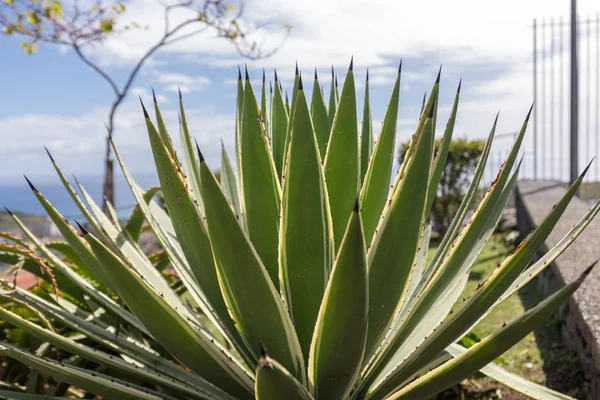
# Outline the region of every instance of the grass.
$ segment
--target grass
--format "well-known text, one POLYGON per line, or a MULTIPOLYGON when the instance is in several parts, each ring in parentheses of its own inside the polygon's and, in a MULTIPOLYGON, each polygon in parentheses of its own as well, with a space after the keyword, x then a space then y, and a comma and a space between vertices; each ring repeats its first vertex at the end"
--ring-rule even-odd
MULTIPOLYGON (((550 319, 495 361, 509 371, 579 399, 586 398, 583 389, 583 375, 580 363, 563 344, 560 334, 561 323, 550 319)), ((499 306, 477 325, 472 332, 476 337, 483 338, 498 330, 503 323, 513 319, 542 300, 534 280, 499 306)), ((501 235, 494 235, 485 247, 473 266, 468 282, 456 306, 462 302, 462 298, 470 295, 480 282, 484 281, 491 273, 508 255, 512 249, 504 244, 501 235)), ((461 387, 450 390, 439 398, 460 398, 461 394, 468 399, 494 399, 515 400, 528 398, 498 384, 482 375, 478 375, 464 382, 461 387)), ((432 257, 437 247, 433 245, 429 250, 429 256, 432 257)))

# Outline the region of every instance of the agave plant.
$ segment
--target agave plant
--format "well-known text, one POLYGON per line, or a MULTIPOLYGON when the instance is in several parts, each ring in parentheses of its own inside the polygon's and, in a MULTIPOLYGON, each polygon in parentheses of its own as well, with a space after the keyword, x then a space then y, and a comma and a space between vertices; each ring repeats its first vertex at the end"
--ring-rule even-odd
MULTIPOLYGON (((1 295, 9 301, 0 310, 0 317, 61 352, 31 353, 7 342, 0 342, 1 354, 30 366, 50 382, 77 388, 111 399, 395 399, 426 399, 479 371, 535 399, 563 399, 568 397, 508 373, 491 362, 543 321, 578 288, 591 267, 578 279, 467 350, 456 343, 486 315, 544 269, 574 241, 600 209, 597 203, 563 239, 540 259, 529 265, 581 184, 582 174, 548 216, 477 289, 451 312, 465 286, 471 266, 490 237, 515 186, 519 168, 518 155, 527 126, 528 115, 502 168, 468 222, 462 226, 486 167, 496 126, 495 122, 466 197, 432 260, 426 258, 432 228, 426 223, 449 148, 458 107, 460 83, 438 153, 433 152, 439 88, 439 74, 425 104, 403 162, 393 181, 392 174, 400 91, 400 67, 377 142, 373 139, 367 75, 363 123, 359 137, 354 71, 351 63, 340 94, 333 83, 328 107, 316 74, 309 106, 300 72, 296 71, 291 105, 284 100, 277 74, 269 105, 264 76, 260 106, 247 75, 239 76, 233 164, 223 148, 219 182, 192 140, 180 95, 180 131, 183 157, 178 158, 155 99, 155 124, 142 104, 149 138, 166 210, 155 199, 157 187, 144 192, 130 175, 115 145, 115 154, 138 204, 127 222, 121 222, 112 208, 105 215, 81 184, 82 201, 51 157, 62 183, 86 219, 75 230, 30 182, 33 192, 64 237, 64 243, 43 243, 14 215, 29 243, 7 236, 15 245, 1 245, 3 260, 39 274, 39 265, 47 272, 42 277, 57 287, 56 293, 33 293, 3 281, 1 295), (143 225, 152 230, 163 250, 146 256, 138 242, 143 225), (38 318, 26 319, 11 311, 10 304, 31 309, 38 318)), ((0 394, 13 399, 35 398, 12 386, 0 394)))

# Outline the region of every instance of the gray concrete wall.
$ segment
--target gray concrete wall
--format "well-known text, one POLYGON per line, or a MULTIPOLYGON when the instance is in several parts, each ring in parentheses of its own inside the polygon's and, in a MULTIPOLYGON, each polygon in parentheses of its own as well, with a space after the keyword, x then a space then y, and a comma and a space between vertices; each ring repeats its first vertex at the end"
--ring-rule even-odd
MULTIPOLYGON (((566 344, 577 354, 583 365, 586 377, 586 391, 590 399, 600 399, 600 265, 590 275, 570 300, 559 312, 559 318, 564 321, 562 334, 566 344)), ((600 258, 600 216, 598 216, 581 235, 538 279, 539 287, 545 297, 568 283, 576 280, 585 268, 600 258)), ((520 181, 517 186, 516 201, 519 232, 524 236, 540 223, 551 209, 566 192, 562 185, 549 181, 520 181)), ((581 218, 590 207, 579 199, 574 198, 541 250, 541 255, 555 245, 581 218)))

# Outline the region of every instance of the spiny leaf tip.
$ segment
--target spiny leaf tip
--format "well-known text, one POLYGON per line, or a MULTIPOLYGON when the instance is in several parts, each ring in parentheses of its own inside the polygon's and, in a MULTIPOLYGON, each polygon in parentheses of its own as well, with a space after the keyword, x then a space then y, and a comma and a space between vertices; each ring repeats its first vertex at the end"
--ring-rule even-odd
POLYGON ((359 195, 357 195, 355 201, 355 203, 353 211, 356 213, 358 213, 360 210, 360 200, 359 195))
POLYGON ((249 74, 248 71, 247 64, 245 64, 245 78, 247 81, 250 80, 249 74))
POLYGON ((295 71, 295 75, 299 75, 299 71, 298 62, 296 61, 295 71))
POLYGON ((298 89, 299 90, 303 90, 303 86, 301 73, 300 75, 299 73, 298 89))
POLYGON ((75 222, 77 225, 82 234, 82 235, 86 235, 90 232, 76 220, 75 221, 75 222))
POLYGON ((442 66, 441 64, 437 75, 436 82, 434 83, 439 83, 440 81, 442 66))
POLYGON ((157 101, 154 88, 152 86, 151 88, 153 99, 154 104, 157 104, 157 101))
POLYGON ((144 116, 146 119, 149 119, 149 115, 145 107, 141 98, 142 97, 138 95, 141 105, 143 110, 144 116))
POLYGON ((349 67, 350 72, 351 71, 353 71, 353 57, 352 55, 349 67))
POLYGON ((8 213, 12 216, 14 216, 13 212, 5 206, 4 208, 6 211, 8 213))
POLYGON ((28 176, 24 175, 23 176, 30 187, 33 191, 38 192, 39 192, 32 183, 27 177, 28 176))
POLYGON ((525 122, 528 122, 532 112, 533 108, 535 104, 535 102, 533 102, 530 108, 526 117, 525 122))
POLYGON ((54 159, 46 146, 44 146, 44 148, 46 151, 48 156, 53 163, 54 163, 54 159))
POLYGON ((198 144, 197 140, 195 140, 195 142, 197 150, 199 161, 201 163, 205 161, 205 159, 202 153, 198 144))

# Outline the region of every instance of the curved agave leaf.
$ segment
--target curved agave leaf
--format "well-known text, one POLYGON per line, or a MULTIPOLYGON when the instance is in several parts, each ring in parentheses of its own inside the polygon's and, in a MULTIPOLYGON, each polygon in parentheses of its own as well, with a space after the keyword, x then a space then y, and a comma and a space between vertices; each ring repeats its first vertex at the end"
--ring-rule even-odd
POLYGON ((236 326, 249 350, 258 358, 261 344, 267 345, 280 362, 302 382, 305 382, 304 362, 297 336, 289 316, 265 267, 248 237, 242 229, 215 178, 203 159, 200 155, 202 188, 207 214, 207 224, 217 268, 219 283, 232 318, 236 321, 236 326))
POLYGON ((55 267, 70 281, 90 296, 108 309, 121 317, 126 321, 134 326, 142 332, 147 332, 146 327, 134 316, 130 313, 124 310, 107 295, 96 288, 88 281, 84 279, 70 268, 52 252, 44 246, 22 222, 14 213, 12 217, 15 221, 21 230, 50 263, 55 267))
MULTIPOLYGON (((245 347, 228 313, 222 319, 213 309, 193 276, 190 268, 176 239, 175 232, 168 215, 160 206, 153 202, 146 205, 144 201, 142 192, 129 173, 115 144, 112 143, 115 156, 118 161, 133 194, 145 215, 148 222, 160 243, 165 250, 174 268, 193 299, 217 329, 221 335, 239 351, 245 362, 249 365, 255 365, 254 358, 245 347)), ((179 299, 168 298, 170 305, 176 305, 178 309, 188 313, 179 299)), ((197 323, 201 322, 194 314, 190 314, 185 316, 197 323)), ((162 292, 167 294, 171 292, 171 288, 162 292)))
POLYGON ((330 125, 328 120, 327 109, 319 83, 316 68, 315 70, 315 76, 312 95, 310 112, 316 136, 320 154, 322 159, 325 157, 330 133, 330 125))
MULTIPOLYGON (((180 138, 183 151, 183 165, 187 173, 187 177, 190 186, 191 194, 199 207, 200 215, 204 216, 204 207, 200 190, 200 176, 198 162, 195 153, 191 134, 190 134, 183 103, 181 91, 179 91, 179 119, 180 138)), ((168 135, 163 136, 161 133, 161 137, 168 150, 171 141, 168 135)), ((179 161, 174 151, 171 152, 173 160, 181 167, 179 161)), ((158 106, 155 100, 155 109, 158 110, 158 106)))
MULTIPOLYGON (((143 229, 144 220, 144 214, 141 210, 140 206, 136 204, 133 210, 124 227, 128 234, 134 241, 138 241, 141 233, 143 229)), ((148 189, 143 193, 143 198, 147 205, 160 190, 160 187, 156 186, 148 189)))
POLYGON ((488 158, 490 153, 497 124, 498 116, 497 115, 474 173, 473 179, 470 184, 460 205, 449 227, 427 269, 428 271, 427 283, 440 266, 448 254, 454 241, 459 233, 461 226, 470 207, 473 199, 480 189, 479 185, 486 167, 488 158))
POLYGON ((30 181, 26 178, 29 185, 37 199, 40 203, 61 234, 69 243, 77 255, 84 262, 80 265, 85 266, 84 271, 109 288, 114 292, 114 287, 96 259, 91 252, 88 245, 66 221, 66 220, 52 205, 34 186, 30 181))
POLYGON ((262 85, 261 92, 261 117, 263 121, 267 135, 270 141, 269 131, 270 132, 268 109, 267 103, 266 82, 265 70, 263 69, 262 85))
POLYGON ((23 363, 41 372, 41 373, 50 375, 57 379, 61 380, 107 398, 118 400, 176 400, 175 398, 124 381, 119 379, 98 373, 60 363, 56 361, 35 356, 17 348, 3 341, 0 345, 0 352, 7 356, 23 363))
MULTIPOLYGON (((380 219, 381 210, 383 210, 390 190, 390 185, 391 173, 395 155, 394 151, 395 147, 396 129, 399 105, 400 89, 401 67, 400 63, 398 74, 384 118, 382 127, 365 174, 364 181, 361 191, 361 214, 364 224, 365 233, 368 243, 371 243, 373 235, 380 219)), ((371 139, 362 139, 363 145, 371 139)), ((428 164, 422 164, 429 170, 428 164)), ((428 181, 428 177, 425 177, 424 183, 428 181)))
POLYGON ((459 382, 488 364, 515 344, 546 319, 566 300, 572 295, 591 271, 592 266, 586 270, 578 280, 568 285, 496 332, 489 337, 476 344, 459 356, 419 378, 388 398, 392 400, 401 399, 405 400, 412 399, 418 400, 427 398, 459 382))
POLYGON ((121 298, 138 318, 142 321, 155 339, 177 359, 210 382, 231 394, 244 398, 248 398, 252 385, 249 379, 242 370, 238 368, 208 334, 201 329, 196 330, 179 314, 179 310, 173 309, 164 299, 160 293, 156 293, 145 281, 143 277, 139 276, 96 238, 91 234, 84 232, 85 238, 90 245, 94 253, 114 283, 121 298))
POLYGON ((333 127, 335 116, 337 111, 338 103, 338 98, 339 96, 337 92, 337 78, 336 78, 333 66, 332 65, 331 74, 331 81, 329 101, 328 112, 329 128, 330 132, 333 127))
MULTIPOLYGON (((525 379, 517 375, 511 373, 501 368, 493 362, 491 362, 479 370, 479 372, 528 397, 539 400, 576 400, 571 397, 525 379)), ((446 350, 452 357, 459 357, 469 349, 453 342, 446 350)))
MULTIPOLYGON (((433 164, 432 172, 429 183, 428 196, 426 206, 427 213, 431 208, 434 200, 437 194, 437 191, 443 170, 445 166, 452 138, 458 107, 461 85, 462 81, 460 81, 447 125, 443 137, 437 150, 433 164)), ((434 116, 437 117, 437 107, 434 116)), ((435 132, 435 120, 433 126, 435 132)))
POLYGON ((359 211, 358 199, 356 199, 356 205, 349 222, 320 308, 310 352, 309 365, 309 379, 317 398, 330 399, 346 399, 358 375, 365 352, 369 306, 367 268, 365 238, 359 211))
MULTIPOLYGON (((361 382, 361 390, 364 390, 366 386, 370 386, 396 353, 412 334, 418 331, 421 338, 427 337, 436 326, 429 323, 428 316, 441 299, 451 295, 457 296, 461 293, 456 291, 457 283, 462 279, 489 238, 498 220, 505 205, 502 200, 507 198, 504 189, 520 148, 530 114, 528 114, 515 144, 500 172, 496 180, 486 195, 471 219, 452 248, 447 258, 417 299, 414 305, 395 331, 377 359, 366 374, 367 378, 361 382), (428 331, 422 331, 423 327, 428 327, 428 331)), ((447 301, 454 303, 451 298, 447 301)))
POLYGON ((288 114, 283 97, 280 84, 278 80, 277 74, 275 71, 275 86, 272 107, 272 119, 271 123, 272 139, 272 153, 278 177, 282 178, 283 174, 284 153, 285 151, 286 136, 288 128, 288 114))
POLYGON ((464 334, 465 328, 472 325, 502 295, 525 268, 533 258, 540 247, 551 232, 577 190, 583 179, 582 175, 530 236, 520 244, 516 251, 501 264, 484 283, 480 284, 472 296, 460 305, 458 309, 438 326, 400 366, 391 376, 387 378, 377 390, 381 394, 389 392, 391 388, 397 387, 421 369, 432 356, 440 353, 444 348, 464 334))
MULTIPOLYGON (((141 343, 133 338, 124 336, 122 332, 118 332, 111 326, 96 318, 90 319, 89 313, 83 311, 61 299, 59 307, 23 289, 17 288, 13 290, 0 291, 0 295, 9 300, 20 304, 33 310, 38 309, 53 317, 62 324, 76 331, 83 333, 92 341, 117 353, 139 365, 144 365, 156 372, 187 385, 202 387, 206 386, 206 381, 168 360, 160 356, 141 343)), ((7 289, 7 285, 0 280, 0 285, 7 289)))
POLYGON ((367 342, 367 355, 371 354, 382 340, 399 309, 405 296, 410 273, 414 262, 425 217, 425 200, 427 196, 427 186, 433 149, 432 109, 421 131, 417 133, 415 151, 405 170, 403 179, 399 181, 400 187, 395 191, 382 217, 369 251, 369 332, 367 342))
POLYGON ((357 111, 356 106, 356 96, 353 72, 351 63, 343 88, 339 106, 336 112, 324 162, 325 173, 332 219, 334 239, 336 252, 339 247, 353 208, 360 181, 359 176, 357 111))
POLYGON ((269 142, 262 121, 255 95, 250 82, 247 72, 244 93, 244 103, 242 115, 242 126, 240 138, 240 152, 241 165, 240 172, 242 187, 242 208, 249 237, 268 272, 275 287, 279 287, 278 270, 278 238, 281 192, 270 150, 269 142))
POLYGON ((138 367, 131 363, 122 360, 109 354, 89 347, 81 344, 69 338, 60 335, 33 323, 7 310, 0 308, 0 315, 3 320, 53 345, 66 351, 80 356, 104 366, 108 366, 112 369, 135 379, 139 379, 154 383, 160 386, 167 387, 183 395, 203 399, 234 399, 232 397, 208 383, 202 386, 194 385, 193 387, 165 377, 160 374, 138 367))
POLYGON ((294 107, 286 172, 283 182, 282 216, 280 228, 279 261, 282 296, 290 312, 304 356, 308 355, 314 328, 322 298, 333 262, 333 240, 330 214, 327 199, 327 191, 324 180, 318 146, 301 80, 294 107))
POLYGON ((230 160, 224 145, 221 141, 221 170, 220 183, 226 196, 231 203, 232 206, 240 223, 243 223, 243 217, 241 214, 241 201, 239 191, 239 185, 230 160))
POLYGON ((280 364, 276 361, 270 358, 263 349, 259 362, 256 374, 255 391, 255 398, 258 400, 277 400, 281 398, 284 393, 287 400, 313 400, 313 398, 305 387, 299 382, 280 364))
POLYGON ((361 153, 360 157, 361 165, 361 170, 360 174, 362 183, 364 181, 370 161, 374 143, 373 135, 372 118, 370 106, 369 85, 369 72, 367 68, 365 87, 365 93, 362 124, 361 145, 361 153))

